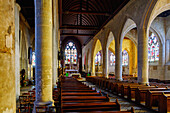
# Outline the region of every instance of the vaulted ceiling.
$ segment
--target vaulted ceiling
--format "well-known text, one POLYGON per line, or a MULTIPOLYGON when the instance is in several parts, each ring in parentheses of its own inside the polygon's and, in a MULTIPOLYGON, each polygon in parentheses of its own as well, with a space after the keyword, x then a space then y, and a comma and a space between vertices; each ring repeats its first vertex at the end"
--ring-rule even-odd
MULTIPOLYGON (((59 13, 58 11, 59 17, 59 23, 60 29, 61 41, 65 39, 66 37, 70 36, 78 39, 82 45, 86 45, 100 30, 103 26, 121 10, 130 0, 59 0, 59 13)), ((34 0, 15 0, 18 2, 21 7, 21 12, 24 16, 32 28, 34 28, 35 22, 35 21, 34 0)))

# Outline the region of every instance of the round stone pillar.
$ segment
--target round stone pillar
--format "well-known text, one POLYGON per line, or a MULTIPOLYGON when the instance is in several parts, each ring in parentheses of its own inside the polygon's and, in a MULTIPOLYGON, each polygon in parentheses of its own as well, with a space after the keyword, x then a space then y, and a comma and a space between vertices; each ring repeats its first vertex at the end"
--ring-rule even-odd
POLYGON ((14 9, 15 13, 15 78, 16 92, 16 100, 20 99, 19 98, 20 92, 20 58, 19 43, 20 43, 19 40, 19 17, 20 9, 21 9, 19 5, 20 4, 15 3, 15 11, 14 9))
POLYGON ((115 74, 116 80, 121 81, 122 81, 122 43, 121 45, 118 39, 114 40, 116 41, 115 46, 115 74))
POLYGON ((143 84, 148 84, 148 38, 146 33, 146 29, 139 29, 138 32, 138 83, 143 84))
POLYGON ((103 51, 103 77, 109 78, 108 77, 108 49, 107 47, 104 53, 103 51))
POLYGON ((95 73, 95 57, 93 55, 93 59, 91 61, 91 76, 96 76, 95 73))
POLYGON ((60 35, 58 35, 59 31, 58 33, 59 26, 58 15, 57 11, 58 13, 58 0, 53 0, 53 29, 52 27, 53 31, 53 36, 51 37, 53 37, 52 41, 53 39, 52 44, 53 44, 52 47, 53 45, 52 49, 53 48, 52 52, 53 50, 52 56, 53 70, 53 88, 56 88, 57 86, 56 81, 57 83, 58 77, 58 39, 60 35))
POLYGON ((36 90, 36 98, 35 105, 33 106, 48 105, 52 105, 53 101, 52 96, 52 0, 35 0, 35 49, 36 61, 35 72, 36 90))

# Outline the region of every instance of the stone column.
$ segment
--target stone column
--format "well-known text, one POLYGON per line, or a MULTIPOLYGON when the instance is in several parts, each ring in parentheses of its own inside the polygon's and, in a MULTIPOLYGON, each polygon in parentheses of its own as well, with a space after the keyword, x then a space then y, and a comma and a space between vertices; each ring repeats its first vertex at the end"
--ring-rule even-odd
POLYGON ((10 2, 7 0, 0 0, 0 113, 16 113, 16 94, 15 75, 15 15, 14 8, 15 10, 15 5, 14 0, 11 0, 10 2))
POLYGON ((131 43, 131 47, 130 45, 131 49, 130 47, 131 50, 129 56, 129 60, 130 58, 129 63, 129 74, 132 75, 135 73, 135 64, 137 59, 136 58, 136 51, 137 53, 135 45, 132 41, 131 43))
POLYGON ((91 60, 91 76, 96 76, 95 73, 95 57, 93 55, 93 60, 91 60))
POLYGON ((165 49, 166 57, 165 55, 166 59, 165 57, 165 63, 169 62, 170 57, 169 59, 170 55, 170 39, 167 39, 165 43, 166 43, 166 48, 165 46, 166 50, 165 49))
POLYGON ((121 81, 122 81, 122 43, 121 45, 119 39, 115 39, 115 72, 116 80, 121 81))
POLYGON ((20 43, 19 40, 19 17, 20 19, 19 15, 20 11, 20 7, 19 4, 15 3, 15 78, 16 92, 16 99, 18 100, 19 99, 20 91, 20 58, 19 43, 20 43))
POLYGON ((86 57, 86 66, 85 64, 86 68, 85 72, 86 71, 87 74, 89 71, 89 67, 88 62, 89 56, 89 52, 88 50, 86 57))
POLYGON ((108 58, 109 60, 108 55, 108 48, 106 47, 105 53, 103 50, 103 76, 107 78, 108 78, 108 58))
MULTIPOLYGON (((36 90, 36 99, 34 107, 35 108, 35 106, 46 105, 46 106, 51 105, 52 105, 53 101, 52 96, 52 0, 35 0, 35 49, 36 61, 35 72, 36 90)), ((34 110, 35 113, 35 109, 34 110)))
POLYGON ((52 54, 53 58, 52 57, 53 61, 52 59, 53 67, 53 87, 56 87, 56 82, 58 79, 58 75, 57 77, 58 73, 58 31, 59 27, 58 18, 58 12, 57 14, 58 10, 58 0, 53 0, 53 42, 52 40, 53 44, 53 56, 52 54))
POLYGON ((148 39, 147 35, 146 30, 145 28, 141 28, 141 30, 139 27, 138 34, 138 83, 143 84, 148 84, 148 39))

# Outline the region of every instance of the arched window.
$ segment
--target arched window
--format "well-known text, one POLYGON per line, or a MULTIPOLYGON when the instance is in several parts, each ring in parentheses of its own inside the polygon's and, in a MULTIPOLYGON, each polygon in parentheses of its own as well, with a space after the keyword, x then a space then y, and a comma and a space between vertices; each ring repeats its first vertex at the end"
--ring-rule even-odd
POLYGON ((65 64, 77 64, 77 50, 74 43, 73 42, 69 42, 66 46, 65 51, 65 64))
POLYGON ((95 65, 101 65, 101 51, 100 51, 96 54, 95 59, 95 65))
POLYGON ((126 50, 124 50, 122 54, 122 65, 127 66, 128 64, 128 54, 126 50))
POLYGON ((111 66, 115 65, 115 56, 111 51, 110 53, 110 64, 111 66))
POLYGON ((35 66, 35 52, 32 52, 32 66, 35 66))
POLYGON ((159 45, 157 37, 153 34, 155 33, 151 33, 151 34, 148 40, 148 61, 151 62, 158 61, 159 59, 159 45))

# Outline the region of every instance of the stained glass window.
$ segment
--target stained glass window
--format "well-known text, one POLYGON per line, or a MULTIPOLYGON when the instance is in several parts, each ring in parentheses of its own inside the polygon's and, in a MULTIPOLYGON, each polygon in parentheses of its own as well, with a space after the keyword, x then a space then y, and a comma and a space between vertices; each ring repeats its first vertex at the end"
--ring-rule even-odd
POLYGON ((122 65, 127 66, 128 64, 128 54, 126 50, 124 50, 122 54, 122 65))
POLYGON ((101 51, 100 51, 96 54, 95 59, 95 65, 101 65, 101 51))
POLYGON ((110 64, 111 66, 115 65, 115 56, 111 51, 110 53, 110 64))
POLYGON ((35 66, 35 52, 32 52, 32 66, 35 66))
POLYGON ((155 33, 152 33, 149 38, 148 41, 148 61, 151 62, 158 61, 159 59, 159 45, 157 37, 153 34, 155 33))
POLYGON ((65 64, 77 64, 77 50, 74 43, 73 42, 69 42, 66 46, 65 51, 65 64))

